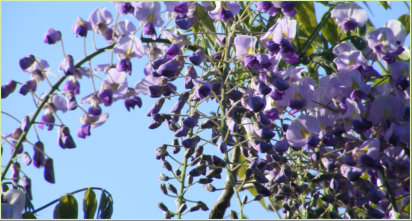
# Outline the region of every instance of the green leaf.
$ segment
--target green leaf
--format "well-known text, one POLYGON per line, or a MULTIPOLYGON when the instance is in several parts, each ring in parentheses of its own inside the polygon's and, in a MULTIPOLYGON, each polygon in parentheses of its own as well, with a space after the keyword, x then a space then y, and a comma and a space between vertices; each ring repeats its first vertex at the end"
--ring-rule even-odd
MULTIPOLYGON (((247 169, 249 165, 246 160, 246 158, 242 155, 244 154, 240 154, 240 162, 242 162, 242 166, 238 169, 237 175, 241 180, 244 177, 246 169, 247 169)), ((248 188, 248 191, 254 196, 256 196, 258 194, 255 188, 248 188)), ((268 209, 265 202, 264 198, 263 198, 259 200, 259 202, 267 211, 268 209)), ((233 150, 232 154, 234 152, 233 150)))
POLYGON ((77 219, 78 217, 78 205, 77 200, 70 194, 68 194, 60 198, 60 201, 56 206, 54 210, 54 219, 77 219))
POLYGON ((85 193, 83 201, 83 206, 84 218, 87 219, 93 219, 95 213, 97 208, 97 201, 95 192, 90 188, 89 187, 85 193))
POLYGON ((309 2, 297 2, 295 9, 298 12, 296 13, 297 23, 301 31, 302 31, 309 36, 313 31, 316 28, 317 24, 315 13, 315 9, 314 4, 315 3, 307 1, 309 2))
POLYGON ((398 19, 398 21, 400 21, 403 25, 405 29, 406 35, 408 35, 410 31, 410 15, 408 14, 403 14, 405 15, 401 15, 398 19))
MULTIPOLYGON (((197 18, 197 22, 193 25, 192 29, 194 33, 194 36, 197 37, 196 32, 202 31, 203 32, 209 32, 213 33, 216 32, 214 25, 210 17, 205 9, 199 5, 197 5, 196 8, 195 14, 197 18)), ((211 34, 207 34, 205 35, 208 40, 208 42, 216 42, 215 36, 211 34)), ((203 45, 204 48, 207 48, 206 45, 203 45)))
POLYGON ((22 215, 23 219, 37 219, 33 213, 34 212, 26 212, 22 215))
POLYGON ((100 199, 99 208, 97 214, 97 219, 110 219, 113 211, 113 201, 111 196, 107 196, 105 192, 102 191, 101 197, 100 199))
MULTIPOLYGON (((301 1, 303 2, 297 2, 295 8, 297 12, 296 15, 299 32, 298 31, 299 35, 297 39, 298 40, 299 40, 300 45, 304 45, 304 44, 308 39, 311 34, 315 29, 317 25, 317 23, 315 13, 314 3, 312 2, 305 2, 301 1)), ((311 44, 308 48, 306 52, 306 54, 311 54, 313 53, 315 48, 315 44, 311 44)), ((315 37, 314 41, 318 41, 320 40, 315 37)))
POLYGON ((390 9, 391 9, 390 2, 388 1, 379 1, 380 4, 378 4, 383 6, 385 10, 390 9))
POLYGON ((338 41, 338 37, 337 26, 333 19, 329 17, 325 25, 322 27, 321 32, 322 34, 325 38, 332 46, 336 45, 338 41))

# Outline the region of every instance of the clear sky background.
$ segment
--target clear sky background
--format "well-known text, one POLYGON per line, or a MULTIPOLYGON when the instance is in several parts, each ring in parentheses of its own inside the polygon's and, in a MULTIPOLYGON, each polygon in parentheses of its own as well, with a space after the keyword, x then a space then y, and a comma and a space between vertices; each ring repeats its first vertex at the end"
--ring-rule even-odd
MULTIPOLYGON (((85 139, 76 138, 76 131, 80 124, 79 119, 82 113, 78 110, 59 115, 65 124, 69 126, 77 145, 77 149, 63 150, 57 145, 57 127, 52 131, 38 130, 46 151, 54 160, 56 184, 49 184, 43 178, 43 169, 37 169, 32 164, 28 167, 22 164, 22 170, 32 178, 33 204, 37 208, 69 192, 88 186, 103 187, 111 193, 114 199, 114 212, 112 218, 123 219, 139 218, 144 219, 163 219, 162 211, 156 205, 162 200, 173 212, 176 206, 174 200, 162 194, 159 188, 161 182, 157 178, 158 174, 165 171, 155 157, 155 148, 165 143, 170 144, 174 135, 163 125, 155 130, 148 130, 147 126, 151 120, 146 113, 156 100, 143 95, 143 108, 127 112, 122 102, 116 102, 109 108, 104 107, 102 111, 110 113, 110 118, 103 126, 92 130, 92 136, 85 139)), ((49 27, 62 31, 66 53, 72 55, 76 61, 83 58, 83 39, 74 37, 72 26, 77 16, 87 19, 90 13, 97 7, 106 6, 115 19, 117 13, 114 5, 108 2, 1 2, 1 7, 1 85, 5 84, 12 79, 21 82, 28 80, 30 74, 22 72, 18 64, 19 59, 30 54, 48 61, 53 73, 58 73, 57 67, 63 58, 60 45, 47 45, 43 43, 43 35, 49 27)), ((386 11, 375 2, 368 2, 373 14, 361 3, 375 27, 382 27, 387 20, 397 18, 408 11, 403 2, 391 2, 392 10, 386 11)), ((21 119, 26 115, 35 111, 31 95, 23 97, 17 91, 1 102, 1 109, 21 119)), ((187 197, 193 200, 202 200, 211 208, 221 192, 209 193, 198 184, 188 192, 187 197)), ((247 204, 244 211, 249 218, 260 219, 277 217, 272 213, 266 212, 258 203, 247 204)), ((129 80, 129 86, 133 87, 144 75, 142 70, 147 61, 146 59, 133 60, 133 73, 129 80)), ((1 134, 10 133, 19 125, 16 121, 2 114, 1 119, 1 134)), ((82 80, 81 95, 78 100, 92 91, 90 80, 82 80)), ((52 218, 54 206, 38 213, 38 218, 52 218)), ((107 53, 93 60, 93 65, 108 62, 111 54, 107 53)), ((207 218, 209 212, 193 212, 183 218, 207 218)), ((1 164, 5 165, 10 156, 10 145, 4 145, 4 153, 1 164)), ((83 218, 82 205, 83 194, 76 194, 79 204, 79 218, 83 218)), ((316 13, 318 21, 325 9, 317 4, 316 13)), ((96 36, 98 49, 106 45, 101 36, 96 36)), ((42 82, 37 91, 48 91, 49 87, 46 82, 42 82)), ((168 111, 174 103, 174 100, 166 102, 163 110, 168 111)), ((91 41, 91 32, 88 34, 88 52, 92 52, 91 41)), ((35 134, 33 130, 28 137, 29 141, 36 142, 35 134)), ((32 145, 24 144, 25 150, 33 154, 32 145)), ((237 203, 232 201, 232 210, 238 210, 237 203)), ((138 21, 133 17, 125 16, 137 25, 138 21)), ((205 151, 212 154, 217 152, 210 147, 205 151)), ((218 188, 224 186, 219 182, 214 185, 218 188)), ((53 83, 58 79, 51 76, 53 83)), ((409 46, 409 36, 406 41, 409 46)), ((99 200, 100 194, 96 192, 99 200)), ((176 158, 181 159, 180 155, 176 158)))

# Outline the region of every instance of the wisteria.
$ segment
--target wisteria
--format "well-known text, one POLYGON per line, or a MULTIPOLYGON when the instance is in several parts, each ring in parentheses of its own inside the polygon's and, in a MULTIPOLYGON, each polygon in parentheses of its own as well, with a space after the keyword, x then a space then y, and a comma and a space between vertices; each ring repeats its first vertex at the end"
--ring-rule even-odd
POLYGON ((112 2, 117 11, 116 16, 104 7, 96 8, 87 19, 74 15, 71 30, 73 36, 93 44, 94 50, 83 57, 72 57, 69 48, 64 49, 64 37, 61 31, 50 28, 44 31, 43 42, 51 47, 62 47, 63 55, 59 64, 49 64, 46 59, 29 53, 16 62, 27 77, 26 82, 10 81, 1 86, 1 99, 11 99, 15 96, 32 96, 35 104, 34 113, 19 118, 8 112, 7 106, 3 106, 2 117, 10 117, 20 122, 13 131, 2 131, 2 150, 12 152, 9 159, 2 158, 2 218, 34 218, 39 211, 56 203, 53 218, 77 218, 77 201, 72 195, 84 191, 84 218, 110 218, 113 210, 112 195, 102 187, 85 188, 68 193, 43 207, 31 203, 37 187, 31 185, 31 179, 43 179, 47 182, 58 184, 53 163, 60 159, 53 157, 36 130, 57 131, 56 144, 64 151, 79 147, 79 139, 97 139, 93 135, 95 127, 104 127, 109 118, 114 103, 120 102, 129 113, 141 107, 151 121, 147 130, 163 127, 169 130, 170 143, 151 147, 155 156, 140 156, 145 158, 154 157, 165 170, 158 175, 161 193, 176 200, 176 205, 157 204, 165 218, 183 218, 186 214, 198 211, 208 211, 208 218, 248 218, 243 209, 252 203, 261 203, 276 218, 302 219, 321 218, 375 218, 395 219, 410 218, 410 47, 404 42, 409 34, 409 24, 403 19, 387 21, 383 27, 373 27, 363 6, 358 2, 320 2, 327 10, 318 23, 313 24, 305 15, 315 16, 313 2, 148 2, 112 2), (195 195, 186 194, 188 189, 194 186, 202 186, 205 191, 221 193, 214 204, 208 205, 195 195), (74 112, 80 119, 75 129, 65 124, 65 113, 74 112), (26 165, 43 171, 43 178, 24 173, 26 165), (96 63, 93 58, 107 53, 110 58, 106 63, 96 63), (50 80, 52 66, 59 70, 58 79, 50 80), (154 106, 148 106, 141 100, 144 96, 154 99, 154 106), (137 66, 132 62, 143 58, 149 60, 145 66, 137 66), (103 38, 106 45, 100 48, 96 47, 95 38, 103 38), (101 191, 103 196, 98 203, 93 189, 101 191), (45 92, 37 89, 40 84, 49 86, 45 92), (28 133, 36 134, 37 140, 28 140, 28 133), (229 205, 232 198, 236 199, 237 205, 229 205), (166 103, 172 105, 171 110, 164 108, 166 103))

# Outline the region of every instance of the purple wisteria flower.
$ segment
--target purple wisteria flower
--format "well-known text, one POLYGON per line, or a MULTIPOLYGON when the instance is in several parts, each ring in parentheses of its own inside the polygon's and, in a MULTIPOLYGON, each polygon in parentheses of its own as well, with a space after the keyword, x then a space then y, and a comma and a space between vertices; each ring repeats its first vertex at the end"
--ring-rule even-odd
POLYGON ((357 50, 352 44, 346 41, 347 42, 344 42, 340 43, 333 48, 333 52, 337 57, 333 60, 337 67, 338 71, 350 71, 356 69, 357 69, 362 66, 362 67, 366 67, 367 65, 367 61, 364 57, 361 51, 357 50))
POLYGON ((298 12, 295 10, 296 2, 286 1, 280 1, 278 2, 273 2, 274 6, 278 8, 281 8, 282 13, 288 17, 294 17, 294 15, 298 12))
POLYGON ((57 31, 51 28, 49 28, 46 32, 44 36, 44 43, 49 44, 54 44, 62 39, 61 38, 62 35, 60 31, 57 31))
POLYGON ((195 85, 195 98, 200 100, 205 98, 208 97, 211 93, 212 89, 212 85, 208 82, 204 81, 194 80, 196 84, 195 85))
POLYGON ((238 3, 234 2, 222 2, 218 1, 214 3, 216 3, 216 6, 214 10, 208 12, 208 13, 211 18, 215 20, 219 20, 223 21, 223 22, 234 21, 234 16, 238 14, 240 10, 240 6, 238 3))
POLYGON ((3 99, 7 97, 12 93, 15 91, 17 84, 14 80, 9 81, 7 84, 1 86, 1 98, 3 99))
POLYGON ((375 98, 375 99, 372 103, 370 108, 370 112, 368 116, 368 120, 370 120, 373 124, 377 124, 388 121, 393 121, 397 122, 398 120, 402 119, 405 107, 404 106, 403 101, 398 98, 394 96, 388 95, 382 95, 375 98))
POLYGON ((75 22, 72 27, 72 30, 75 35, 76 33, 76 36, 87 37, 87 34, 88 30, 92 30, 92 27, 90 23, 84 20, 79 17, 75 20, 75 22))
POLYGON ((159 2, 143 1, 141 2, 132 2, 133 5, 135 9, 134 15, 138 20, 142 22, 142 24, 148 23, 152 23, 153 25, 157 27, 161 27, 162 26, 164 22, 160 13, 161 13, 161 6, 159 2))
POLYGON ((116 25, 114 32, 115 32, 115 36, 118 38, 121 38, 122 36, 131 35, 137 30, 135 26, 131 21, 126 19, 126 20, 119 21, 116 25))
POLYGON ((50 183, 55 183, 54 167, 53 160, 54 159, 48 158, 44 161, 44 176, 45 180, 49 182, 50 183))
POLYGON ((250 96, 242 99, 242 104, 249 110, 255 113, 257 113, 261 111, 265 108, 266 104, 266 101, 264 97, 262 96, 250 96))
POLYGON ((132 2, 124 1, 115 1, 111 3, 114 4, 115 4, 116 8, 120 14, 124 15, 129 14, 133 15, 135 10, 132 4, 132 2))
POLYGON ((58 70, 59 68, 59 71, 64 73, 66 75, 74 75, 76 70, 74 66, 74 61, 72 56, 70 55, 66 55, 64 59, 60 64, 58 70))
POLYGON ((118 44, 117 43, 113 49, 113 50, 119 57, 120 58, 124 58, 126 57, 131 58, 135 57, 140 58, 146 55, 146 51, 139 37, 138 37, 134 35, 128 35, 121 38, 118 44))
POLYGON ((256 4, 256 10, 258 10, 262 12, 267 13, 271 16, 276 16, 277 12, 278 12, 278 8, 276 7, 275 6, 272 2, 268 1, 258 1, 256 4))
POLYGON ((111 105, 111 103, 124 98, 124 97, 128 91, 128 85, 126 75, 126 73, 124 72, 119 71, 115 68, 110 68, 112 69, 109 69, 107 78, 103 81, 99 94, 99 98, 101 97, 105 98, 102 100, 105 105, 106 106, 111 105), (110 101, 106 100, 109 99, 110 101))
POLYGON ((33 165, 37 168, 39 168, 43 166, 45 157, 44 152, 44 144, 41 142, 39 141, 35 143, 33 147, 34 148, 33 161, 33 165))
POLYGON ((359 6, 355 3, 344 3, 337 6, 333 9, 331 13, 331 17, 334 18, 339 28, 340 28, 344 31, 353 31, 358 26, 363 27, 366 23, 368 18, 367 17, 366 11, 359 6))
POLYGON ((101 7, 96 9, 89 15, 88 22, 89 22, 91 26, 93 31, 104 36, 106 40, 111 40, 112 38, 113 30, 109 28, 108 27, 109 23, 110 25, 112 21, 113 20, 112 15, 105 7, 101 7))
POLYGON ((234 43, 236 51, 236 57, 239 58, 244 57, 248 55, 254 55, 255 53, 255 45, 257 41, 257 38, 253 36, 241 35, 234 38, 234 43))
POLYGON ((304 146, 307 139, 314 135, 318 135, 320 131, 320 126, 317 119, 315 117, 308 115, 301 115, 293 120, 289 126, 286 132, 286 138, 288 142, 292 147, 296 148, 300 148, 304 146))
POLYGON ((287 17, 283 17, 285 18, 278 19, 274 25, 261 37, 260 41, 265 43, 268 42, 272 41, 275 43, 280 44, 280 43, 282 39, 286 39, 287 41, 292 42, 294 39, 296 34, 296 30, 297 24, 296 20, 292 20, 287 17))
POLYGON ((66 126, 60 126, 58 132, 58 142, 61 148, 62 147, 64 149, 68 148, 69 149, 75 148, 76 146, 76 145, 70 133, 70 131, 68 127, 66 126))
POLYGON ((366 38, 368 42, 368 46, 377 54, 379 58, 384 60, 389 63, 395 62, 395 57, 401 54, 405 50, 402 46, 403 41, 405 36, 404 31, 405 33, 403 26, 397 22, 390 21, 387 25, 387 27, 382 28, 372 31, 367 34, 366 38))

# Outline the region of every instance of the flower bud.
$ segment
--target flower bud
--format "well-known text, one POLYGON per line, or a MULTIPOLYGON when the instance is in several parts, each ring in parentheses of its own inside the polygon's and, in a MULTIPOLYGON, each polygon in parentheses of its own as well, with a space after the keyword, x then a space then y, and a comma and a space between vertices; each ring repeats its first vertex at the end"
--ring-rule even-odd
POLYGON ((31 179, 25 176, 21 177, 21 178, 20 182, 24 189, 30 200, 32 200, 31 182, 31 179))
POLYGON ((35 57, 33 55, 29 55, 29 56, 24 57, 19 60, 19 64, 21 68, 23 71, 29 68, 35 61, 35 57))
POLYGON ((43 166, 44 160, 45 159, 44 154, 44 146, 42 142, 40 141, 39 141, 34 144, 34 154, 33 159, 34 159, 33 163, 36 168, 41 168, 39 167, 43 166))
POLYGON ((211 178, 215 178, 219 179, 221 178, 221 174, 222 170, 221 168, 216 168, 209 170, 209 171, 206 176, 206 177, 211 178))
POLYGON ((216 189, 212 184, 208 183, 209 184, 204 184, 204 188, 208 191, 210 192, 214 192, 216 189))
POLYGON ((232 210, 230 212, 230 218, 233 219, 239 219, 239 218, 236 211, 232 210))
POLYGON ((162 172, 160 175, 159 173, 158 179, 164 181, 168 181, 170 178, 164 174, 162 172))
POLYGON ((168 192, 166 188, 166 185, 163 183, 161 183, 160 186, 161 191, 166 195, 168 194, 168 192))
POLYGON ((189 208, 189 212, 191 212, 198 211, 200 208, 200 206, 197 202, 196 204, 189 208))
POLYGON ((167 189, 175 194, 177 194, 177 190, 173 185, 169 183, 167 186, 167 189))
POLYGON ((59 41, 61 40, 61 32, 59 31, 57 31, 51 28, 49 28, 46 32, 44 36, 44 43, 49 44, 54 44, 59 41))
POLYGON ((159 98, 151 109, 149 109, 148 113, 147 111, 147 116, 153 116, 151 115, 155 114, 159 113, 165 101, 165 99, 163 98, 159 98))
POLYGON ((31 164, 32 160, 28 152, 24 152, 22 156, 24 164, 27 166, 29 166, 31 164))
POLYGON ((262 194, 259 194, 255 195, 253 200, 256 201, 258 201, 263 198, 263 195, 262 194))
POLYGON ((204 58, 204 51, 201 49, 199 49, 191 55, 189 56, 189 60, 195 65, 200 65, 202 62, 204 58))
POLYGON ((193 182, 193 177, 190 173, 187 177, 188 186, 189 184, 190 186, 193 182))
POLYGON ((44 162, 44 176, 45 180, 49 182, 50 183, 55 183, 54 168, 53 164, 53 160, 51 158, 47 158, 44 162))
POLYGON ((17 85, 15 81, 13 80, 9 81, 6 85, 1 86, 1 97, 2 99, 7 97, 7 96, 15 91, 17 85))
POLYGON ((169 211, 167 207, 161 202, 160 203, 159 201, 158 206, 162 211, 167 212, 169 211))
POLYGON ((101 91, 100 91, 98 95, 98 98, 102 101, 105 106, 111 106, 111 105, 113 102, 113 91, 109 89, 105 89, 101 91))
POLYGON ((76 146, 72 137, 70 133, 70 132, 69 128, 65 126, 60 126, 58 132, 58 142, 61 148, 62 147, 64 149, 68 148, 69 149, 75 148, 76 146))
POLYGON ((184 212, 187 208, 187 207, 186 203, 183 203, 178 209, 178 213, 180 213, 180 214, 184 212))
POLYGON ((205 177, 206 178, 201 178, 197 181, 202 184, 207 184, 212 182, 213 180, 211 178, 205 177))
POLYGON ((20 164, 17 162, 13 163, 12 162, 11 169, 11 173, 10 178, 12 181, 12 182, 17 184, 18 180, 19 182, 20 176, 20 169, 21 171, 20 164))
POLYGON ((164 160, 163 162, 162 160, 162 166, 169 171, 172 171, 172 167, 170 163, 168 161, 164 160))

